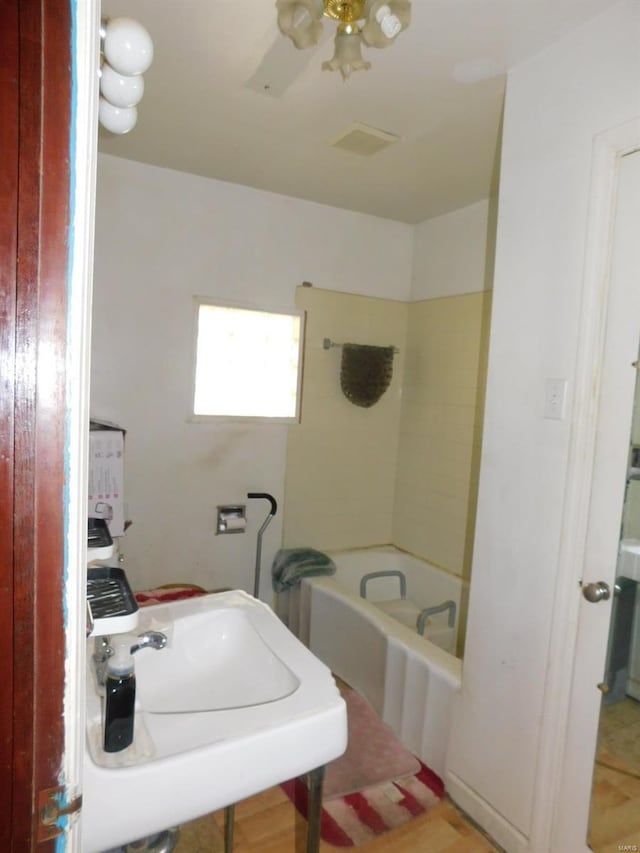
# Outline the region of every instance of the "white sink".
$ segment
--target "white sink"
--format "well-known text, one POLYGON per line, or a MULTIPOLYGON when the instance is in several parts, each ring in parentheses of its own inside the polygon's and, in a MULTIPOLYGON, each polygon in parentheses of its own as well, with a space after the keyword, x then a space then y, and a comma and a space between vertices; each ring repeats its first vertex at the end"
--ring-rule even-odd
POLYGON ((93 641, 89 639, 87 677, 87 726, 83 790, 83 853, 97 853, 229 805, 328 762, 345 752, 347 736, 346 709, 329 670, 296 639, 268 607, 240 590, 142 609, 137 632, 160 630, 170 639, 164 650, 143 649, 136 654, 137 705, 134 744, 123 752, 108 754, 101 750, 102 712, 101 701, 90 663, 93 641))
POLYGON ((627 577, 640 583, 640 540, 634 539, 623 539, 620 544, 620 552, 616 572, 617 576, 622 576, 627 577))

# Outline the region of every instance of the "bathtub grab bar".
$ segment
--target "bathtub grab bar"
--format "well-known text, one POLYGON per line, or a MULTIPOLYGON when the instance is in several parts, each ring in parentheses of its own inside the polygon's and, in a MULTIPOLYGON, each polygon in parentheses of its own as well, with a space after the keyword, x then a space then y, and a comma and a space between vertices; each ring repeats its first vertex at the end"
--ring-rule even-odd
POLYGON ((448 600, 440 604, 423 609, 420 613, 417 622, 417 630, 418 634, 423 635, 428 617, 447 610, 449 611, 448 620, 448 627, 454 627, 456 615, 456 603, 452 600, 448 600))
POLYGON ((400 584, 400 596, 402 599, 406 598, 406 578, 403 572, 396 570, 383 570, 381 571, 372 572, 363 576, 360 581, 360 597, 366 599, 366 587, 369 580, 382 577, 398 577, 400 584))

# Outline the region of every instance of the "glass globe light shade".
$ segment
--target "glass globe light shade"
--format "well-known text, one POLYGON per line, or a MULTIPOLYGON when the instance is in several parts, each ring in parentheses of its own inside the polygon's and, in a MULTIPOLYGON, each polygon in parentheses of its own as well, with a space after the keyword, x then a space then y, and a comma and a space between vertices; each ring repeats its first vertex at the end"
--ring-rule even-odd
POLYGON ((296 48, 302 49, 318 44, 323 28, 321 21, 322 7, 317 4, 316 0, 276 0, 277 16, 278 25, 281 32, 292 40, 296 48))
POLYGON ((105 129, 115 134, 121 135, 129 132, 135 125, 137 121, 137 109, 135 106, 122 108, 115 106, 103 97, 100 97, 99 101, 98 114, 99 120, 105 129))
POLYGON ((390 7, 386 5, 381 6, 374 17, 380 25, 381 30, 385 37, 391 39, 395 38, 402 29, 402 25, 399 18, 391 12, 390 7))
POLYGON ((334 57, 329 61, 323 62, 322 66, 322 70, 339 70, 345 82, 353 71, 370 69, 371 63, 364 60, 361 54, 361 36, 359 32, 353 33, 338 33, 335 38, 335 50, 334 57))
POLYGON ((104 29, 103 52, 108 63, 117 73, 127 76, 132 76, 144 73, 149 67, 153 59, 153 45, 150 35, 142 25, 133 19, 123 17, 110 19, 104 29))
POLYGON ((115 71, 106 61, 102 66, 100 80, 100 91, 104 98, 114 106, 122 108, 135 106, 141 99, 144 93, 144 79, 142 75, 128 76, 122 75, 115 71))
POLYGON ((401 31, 409 27, 411 18, 411 0, 376 0, 369 8, 367 19, 362 29, 362 37, 365 44, 371 47, 384 48, 392 45, 401 31))

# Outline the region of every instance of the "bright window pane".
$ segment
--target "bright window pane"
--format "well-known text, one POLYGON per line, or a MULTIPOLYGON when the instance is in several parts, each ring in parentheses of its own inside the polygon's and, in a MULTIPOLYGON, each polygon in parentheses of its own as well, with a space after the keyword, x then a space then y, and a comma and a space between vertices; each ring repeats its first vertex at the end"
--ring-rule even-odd
POLYGON ((300 348, 301 316, 206 304, 199 304, 198 319, 194 408, 194 415, 278 418, 296 419, 300 348))

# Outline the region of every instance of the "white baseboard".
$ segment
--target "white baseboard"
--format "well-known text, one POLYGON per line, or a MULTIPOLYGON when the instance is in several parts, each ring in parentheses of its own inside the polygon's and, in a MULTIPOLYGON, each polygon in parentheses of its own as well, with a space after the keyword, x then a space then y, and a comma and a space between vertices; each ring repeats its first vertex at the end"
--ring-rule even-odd
POLYGON ((446 775, 446 790, 452 801, 474 820, 490 837, 508 853, 525 853, 529 848, 528 839, 502 816, 497 812, 483 799, 452 772, 448 771, 446 775))

